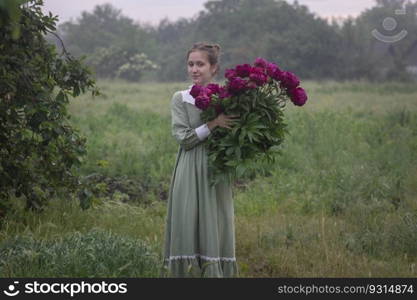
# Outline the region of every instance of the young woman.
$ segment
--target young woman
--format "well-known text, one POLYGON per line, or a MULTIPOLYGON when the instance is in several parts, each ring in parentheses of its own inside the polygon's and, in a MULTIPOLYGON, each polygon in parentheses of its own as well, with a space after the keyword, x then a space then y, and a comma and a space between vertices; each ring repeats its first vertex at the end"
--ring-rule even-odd
MULTIPOLYGON (((203 142, 217 126, 231 129, 236 116, 220 114, 216 119, 203 124, 200 118, 201 110, 194 105, 194 98, 190 95, 189 90, 175 92, 171 101, 172 133, 179 145, 175 166, 173 171, 169 193, 165 233, 164 256, 164 276, 173 277, 238 277, 238 268, 235 255, 234 212, 231 182, 222 182, 214 186, 210 186, 207 161, 207 153, 203 142)), ((188 73, 194 84, 205 85, 210 84, 218 69, 220 46, 197 42, 188 52, 186 57, 188 73)))

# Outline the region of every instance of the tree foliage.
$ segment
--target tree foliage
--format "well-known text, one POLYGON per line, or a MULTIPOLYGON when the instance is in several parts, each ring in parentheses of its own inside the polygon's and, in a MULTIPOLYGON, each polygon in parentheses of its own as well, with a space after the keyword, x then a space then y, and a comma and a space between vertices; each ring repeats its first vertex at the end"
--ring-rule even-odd
POLYGON ((362 78, 374 80, 394 79, 401 80, 407 79, 406 68, 411 57, 417 56, 417 37, 416 2, 403 0, 377 0, 374 7, 365 11, 356 18, 348 18, 342 24, 331 23, 309 11, 308 7, 301 5, 296 1, 292 4, 282 0, 209 0, 204 5, 204 9, 194 18, 182 18, 176 21, 163 20, 156 26, 144 26, 122 15, 120 11, 108 5, 97 6, 92 13, 84 12, 76 22, 67 22, 61 27, 67 42, 77 54, 96 55, 95 50, 112 46, 120 48, 130 53, 144 53, 156 64, 162 66, 156 73, 155 79, 163 81, 186 80, 185 53, 197 41, 218 42, 223 47, 222 70, 240 63, 251 61, 257 57, 264 57, 298 74, 303 78, 326 79, 357 79, 362 78), (392 35, 404 28, 409 32, 406 38, 394 44, 384 43, 376 39, 371 33, 375 28, 387 35, 392 35), (388 17, 394 17, 398 24, 396 32, 386 32, 382 27, 383 20, 388 17), (395 15, 395 9, 406 7, 406 15, 395 15))
POLYGON ((406 71, 407 64, 412 56, 417 57, 417 2, 412 2, 404 0, 376 0, 377 5, 373 8, 361 14, 356 20, 356 31, 362 31, 368 33, 376 30, 381 33, 383 37, 390 37, 394 36, 402 31, 406 31, 407 35, 396 42, 388 42, 376 39, 372 34, 361 38, 356 44, 362 46, 362 62, 368 61, 369 68, 372 73, 367 74, 367 78, 379 80, 407 80, 408 78, 406 71), (388 18, 393 18, 396 25, 393 31, 388 30, 384 28, 383 23, 388 18), (395 13, 403 9, 403 14, 395 13))
POLYGON ((21 11, 19 6, 29 1, 27 0, 0 0, 0 26, 4 26, 8 25, 11 26, 11 30, 13 39, 16 39, 19 35, 20 31, 20 27, 17 21, 21 18, 21 11))
MULTIPOLYGON (((40 0, 33 0, 23 6, 18 6, 19 12, 16 18, 8 17, 3 23, 0 29, 0 159, 0 216, 4 215, 10 207, 10 202, 13 194, 18 197, 25 196, 27 208, 41 209, 51 196, 59 192, 76 192, 79 182, 73 167, 80 164, 85 153, 85 138, 68 123, 69 116, 67 109, 70 97, 75 97, 89 90, 94 94, 98 93, 89 70, 80 60, 75 59, 63 48, 63 54, 58 53, 56 47, 46 42, 44 37, 46 33, 56 31, 57 16, 42 14, 41 7, 44 3, 40 0), (19 29, 19 34, 14 34, 17 25, 19 29)), ((7 8, 0 6, 1 14, 11 16, 7 8)))

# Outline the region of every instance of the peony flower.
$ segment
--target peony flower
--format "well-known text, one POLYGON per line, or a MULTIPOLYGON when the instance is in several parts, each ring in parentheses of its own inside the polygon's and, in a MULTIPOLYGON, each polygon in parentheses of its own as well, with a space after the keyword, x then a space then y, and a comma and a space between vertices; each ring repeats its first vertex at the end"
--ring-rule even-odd
POLYGON ((210 90, 211 90, 211 92, 215 94, 219 94, 220 90, 220 86, 217 84, 211 83, 209 84, 208 84, 206 88, 210 90))
POLYGON ((301 106, 302 106, 306 103, 307 99, 307 95, 304 89, 300 87, 298 87, 289 91, 289 93, 291 100, 294 104, 294 105, 301 106))
POLYGON ((246 86, 246 81, 239 77, 233 77, 229 83, 228 87, 228 91, 232 94, 236 94, 245 90, 246 86))
POLYGON ((259 57, 255 59, 254 66, 259 67, 265 69, 269 63, 264 59, 259 57))
POLYGON ((284 71, 281 75, 281 80, 280 80, 283 87, 287 88, 289 90, 295 89, 300 83, 300 82, 297 76, 290 72, 286 71, 284 71))
POLYGON ((211 98, 205 94, 200 94, 202 95, 197 96, 195 100, 195 104, 198 108, 202 110, 206 110, 209 106, 211 101, 211 98))
POLYGON ((220 87, 219 92, 219 98, 222 99, 230 97, 231 95, 227 89, 226 87, 220 87))
POLYGON ((280 68, 278 68, 274 70, 271 77, 275 80, 278 81, 282 81, 284 77, 284 72, 279 69, 280 68))
POLYGON ((251 67, 251 72, 249 76, 250 80, 256 83, 257 86, 260 86, 266 83, 267 81, 267 77, 264 72, 264 69, 263 69, 259 67, 253 67, 252 69, 251 67))
POLYGON ((237 77, 237 73, 236 73, 235 69, 226 69, 225 73, 225 77, 229 80, 233 79, 231 78, 237 77))
POLYGON ((211 97, 211 95, 215 93, 215 92, 207 87, 202 87, 201 92, 200 90, 200 95, 208 95, 206 96, 211 97))
POLYGON ((242 78, 248 77, 250 75, 252 67, 248 64, 244 64, 242 65, 237 65, 235 69, 238 76, 242 78))
POLYGON ((277 65, 273 63, 267 63, 266 70, 267 75, 271 77, 272 78, 274 78, 275 74, 277 74, 277 72, 281 72, 281 71, 277 65))
POLYGON ((198 85, 193 85, 192 89, 191 87, 190 95, 194 97, 195 98, 200 94, 203 87, 204 86, 198 85))

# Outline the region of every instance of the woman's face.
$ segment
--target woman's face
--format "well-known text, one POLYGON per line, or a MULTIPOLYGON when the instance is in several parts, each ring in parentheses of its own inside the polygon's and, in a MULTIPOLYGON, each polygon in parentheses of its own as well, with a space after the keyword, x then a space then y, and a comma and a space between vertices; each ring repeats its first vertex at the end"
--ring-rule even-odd
POLYGON ((204 51, 197 51, 190 52, 188 59, 187 64, 188 73, 190 77, 195 85, 207 85, 211 80, 216 70, 217 66, 215 65, 211 65, 209 62, 207 53, 204 51))

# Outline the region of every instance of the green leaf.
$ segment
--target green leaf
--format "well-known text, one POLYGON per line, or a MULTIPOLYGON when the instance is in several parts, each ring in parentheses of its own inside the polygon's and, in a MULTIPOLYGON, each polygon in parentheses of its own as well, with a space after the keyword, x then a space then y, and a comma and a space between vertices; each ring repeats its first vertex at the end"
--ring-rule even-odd
POLYGON ((239 147, 235 147, 235 151, 234 151, 236 155, 237 159, 241 159, 241 148, 239 147))
POLYGON ((257 133, 253 133, 252 136, 252 137, 254 141, 259 143, 260 142, 259 138, 255 135, 257 133))
POLYGON ((234 160, 231 160, 225 163, 226 166, 235 167, 238 165, 238 162, 234 160))
POLYGON ((231 148, 231 147, 227 149, 226 152, 227 157, 228 156, 232 154, 233 152, 234 154, 234 148, 231 148))
POLYGON ((232 135, 234 136, 238 136, 239 134, 240 127, 235 125, 232 129, 231 132, 232 135))
POLYGON ((56 95, 55 101, 60 102, 64 102, 66 99, 65 95, 63 91, 64 90, 60 90, 60 91, 57 96, 56 95))
POLYGON ((245 129, 242 129, 241 133, 240 131, 239 140, 239 146, 243 146, 245 137, 246 136, 246 132, 245 129))
POLYGON ((238 164, 240 165, 237 165, 236 170, 236 176, 239 178, 243 176, 246 171, 246 167, 242 164, 238 164))

